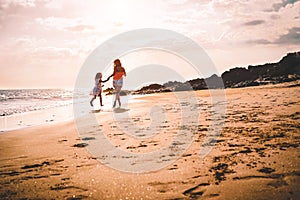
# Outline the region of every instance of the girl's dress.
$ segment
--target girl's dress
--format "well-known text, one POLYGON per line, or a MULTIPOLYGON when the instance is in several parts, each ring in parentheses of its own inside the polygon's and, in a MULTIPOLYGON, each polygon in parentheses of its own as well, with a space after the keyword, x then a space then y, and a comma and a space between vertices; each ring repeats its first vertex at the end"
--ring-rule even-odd
POLYGON ((92 95, 97 96, 102 92, 102 86, 100 82, 99 84, 100 79, 98 78, 96 79, 95 80, 95 85, 93 89, 92 95))

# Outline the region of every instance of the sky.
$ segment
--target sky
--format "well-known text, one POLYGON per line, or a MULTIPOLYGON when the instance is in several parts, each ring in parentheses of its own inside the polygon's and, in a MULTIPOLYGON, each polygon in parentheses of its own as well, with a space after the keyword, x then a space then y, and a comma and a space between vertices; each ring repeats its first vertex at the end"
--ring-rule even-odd
MULTIPOLYGON (((277 62, 289 52, 300 51, 300 2, 296 0, 160 0, 80 0, 73 1, 67 0, 0 0, 0 88, 4 89, 27 88, 74 88, 79 73, 86 60, 96 48, 111 38, 128 31, 144 28, 152 28, 172 30, 181 34, 195 41, 206 53, 214 64, 219 74, 233 67, 244 67, 271 62, 277 62)), ((136 88, 151 82, 163 82, 173 78, 185 80, 201 77, 192 69, 190 65, 179 57, 166 52, 151 50, 141 50, 137 52, 131 52, 120 56, 123 65, 128 71, 128 85, 123 87, 129 89, 136 88), (178 72, 171 76, 158 76, 161 67, 161 74, 172 74, 172 70, 178 72), (142 82, 131 81, 138 77, 143 77, 142 82), (142 64, 145 69, 153 69, 148 71, 138 69, 142 64)), ((87 79, 93 85, 93 78, 90 74, 87 79)), ((103 72, 105 77, 111 72, 103 72)))

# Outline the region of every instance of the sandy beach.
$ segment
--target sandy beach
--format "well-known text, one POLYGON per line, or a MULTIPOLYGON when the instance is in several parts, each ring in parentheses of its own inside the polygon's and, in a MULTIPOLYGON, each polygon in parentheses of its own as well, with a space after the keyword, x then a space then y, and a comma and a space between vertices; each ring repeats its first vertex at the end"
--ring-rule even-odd
POLYGON ((30 127, 13 131, 8 131, 0 134, 0 199, 138 199, 274 199, 300 199, 300 154, 299 150, 300 138, 300 106, 299 85, 280 84, 274 85, 225 90, 226 102, 226 110, 221 133, 211 144, 204 143, 212 121, 211 100, 208 90, 196 91, 196 102, 192 103, 184 98, 178 103, 176 93, 162 93, 141 97, 139 102, 129 103, 127 107, 114 112, 106 111, 95 113, 90 113, 86 119, 30 127), (95 147, 104 137, 121 151, 128 152, 135 155, 146 155, 171 145, 181 155, 177 157, 176 153, 165 157, 154 155, 149 157, 142 163, 130 158, 121 158, 122 162, 128 161, 138 173, 132 173, 130 168, 124 168, 125 164, 118 169, 113 163, 116 157, 98 157, 94 150, 100 149, 105 152, 105 147, 100 145, 95 147), (192 113, 195 109, 199 111, 199 115, 189 117, 197 117, 195 124, 181 124, 184 117, 183 109, 192 113), (192 141, 186 148, 181 149, 186 141, 178 141, 175 136, 180 129, 182 134, 192 134, 192 141), (157 125, 151 113, 160 112, 164 114, 163 124, 158 121, 157 125), (211 151, 204 157, 199 156, 199 152, 206 145, 211 145, 211 151), (140 173, 141 168, 149 171, 140 173), (196 124, 196 130, 189 127, 196 124), (139 128, 133 130, 131 124, 139 128), (91 123, 90 118, 97 119, 91 123), (153 124, 153 129, 147 130, 153 124))

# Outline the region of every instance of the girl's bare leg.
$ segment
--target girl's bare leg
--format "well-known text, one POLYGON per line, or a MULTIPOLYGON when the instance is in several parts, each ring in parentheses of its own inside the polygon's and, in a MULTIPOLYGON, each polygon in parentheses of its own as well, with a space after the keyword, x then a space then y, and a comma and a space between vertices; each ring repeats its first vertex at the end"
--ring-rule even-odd
POLYGON ((96 98, 96 95, 93 95, 95 96, 91 99, 90 104, 93 108, 93 102, 96 98))

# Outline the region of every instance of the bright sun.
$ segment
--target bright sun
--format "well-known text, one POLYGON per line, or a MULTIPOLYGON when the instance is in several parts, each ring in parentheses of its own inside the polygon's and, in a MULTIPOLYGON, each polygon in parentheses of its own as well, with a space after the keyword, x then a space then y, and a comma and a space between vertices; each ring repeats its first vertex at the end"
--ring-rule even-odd
POLYGON ((114 19, 119 22, 124 21, 125 21, 129 18, 130 14, 130 9, 131 1, 118 0, 114 0, 112 1, 111 2, 111 6, 113 7, 112 11, 113 10, 114 19))

